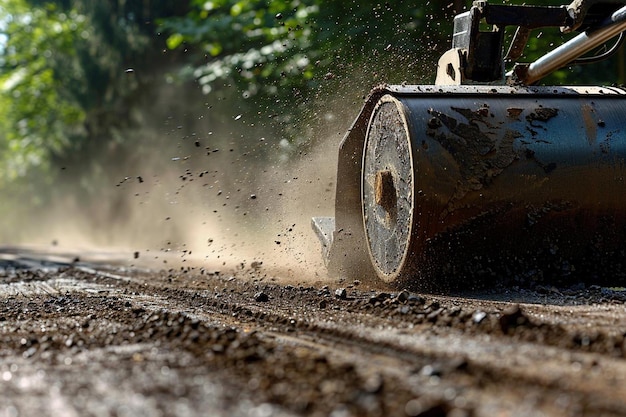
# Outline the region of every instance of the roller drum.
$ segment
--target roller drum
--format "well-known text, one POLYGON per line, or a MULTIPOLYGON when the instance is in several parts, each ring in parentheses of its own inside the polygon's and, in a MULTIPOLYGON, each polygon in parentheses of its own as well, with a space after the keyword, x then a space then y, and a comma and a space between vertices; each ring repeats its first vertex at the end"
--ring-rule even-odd
POLYGON ((454 280, 474 280, 519 274, 548 274, 566 277, 576 274, 596 274, 599 280, 626 273, 625 249, 626 233, 626 105, 624 91, 617 89, 531 89, 464 87, 453 92, 388 89, 371 102, 362 155, 361 184, 362 218, 369 257, 376 274, 385 281, 415 284, 420 287, 431 287, 454 280))

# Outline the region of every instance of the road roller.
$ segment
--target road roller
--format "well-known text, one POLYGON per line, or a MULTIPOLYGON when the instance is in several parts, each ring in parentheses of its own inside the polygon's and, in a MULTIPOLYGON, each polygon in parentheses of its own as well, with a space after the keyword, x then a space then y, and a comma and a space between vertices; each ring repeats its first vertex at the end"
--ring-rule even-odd
POLYGON ((323 257, 330 274, 349 279, 374 279, 402 287, 437 291, 492 282, 538 282, 573 279, 613 285, 626 284, 626 89, 618 86, 547 86, 538 84, 545 76, 561 68, 604 60, 620 49, 626 28, 626 0, 578 0, 562 6, 525 6, 474 1, 469 11, 455 16, 451 49, 439 58, 434 85, 384 85, 374 88, 339 147, 334 217, 314 217, 311 224, 321 242, 323 257), (518 62, 534 29, 557 26, 570 39, 532 63, 518 62))

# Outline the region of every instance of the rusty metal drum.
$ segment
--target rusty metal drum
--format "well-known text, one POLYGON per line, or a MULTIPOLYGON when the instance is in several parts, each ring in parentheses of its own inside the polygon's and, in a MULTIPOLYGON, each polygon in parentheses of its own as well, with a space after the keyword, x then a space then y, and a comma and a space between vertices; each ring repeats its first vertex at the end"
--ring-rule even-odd
MULTIPOLYGON (((392 86, 380 90, 366 105, 361 116, 361 129, 346 139, 342 150, 347 156, 362 152, 362 160, 347 175, 360 175, 361 213, 368 257, 377 276, 387 282, 422 282, 435 279, 491 276, 516 270, 531 271, 542 268, 564 276, 577 271, 593 271, 592 264, 604 258, 626 256, 626 91, 618 88, 596 87, 548 87, 458 86, 454 87, 392 86)), ((338 187, 337 212, 352 210, 341 206, 340 192, 353 193, 338 187)))

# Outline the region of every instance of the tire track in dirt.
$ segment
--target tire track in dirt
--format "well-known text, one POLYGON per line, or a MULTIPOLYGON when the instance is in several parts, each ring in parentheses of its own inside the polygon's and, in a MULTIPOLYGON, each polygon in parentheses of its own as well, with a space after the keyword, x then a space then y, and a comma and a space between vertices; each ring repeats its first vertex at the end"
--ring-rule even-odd
MULTIPOLYGON (((374 367, 370 372, 388 374, 413 383, 413 392, 433 396, 432 392, 414 387, 427 387, 429 378, 436 377, 439 392, 444 368, 448 389, 466 392, 463 401, 469 401, 480 415, 487 415, 495 411, 522 415, 526 412, 514 404, 525 404, 525 398, 531 394, 538 401, 532 412, 537 412, 539 407, 545 407, 547 414, 564 413, 563 409, 550 410, 553 406, 549 400, 565 393, 572 394, 568 400, 574 409, 591 411, 608 415, 624 415, 626 411, 626 390, 616 389, 614 384, 626 376, 626 365, 623 360, 596 354, 570 350, 573 346, 557 347, 515 340, 514 335, 493 335, 494 329, 477 323, 477 327, 466 333, 444 325, 430 327, 423 325, 413 331, 396 327, 378 317, 368 318, 360 312, 348 311, 341 320, 328 320, 324 311, 315 311, 319 317, 296 320, 293 309, 287 308, 280 312, 267 312, 262 303, 248 303, 235 296, 224 301, 214 301, 211 296, 182 290, 190 298, 199 298, 202 311, 198 317, 214 317, 232 312, 225 318, 229 323, 231 314, 245 324, 254 324, 256 330, 268 332, 279 340, 284 340, 298 346, 305 345, 357 363, 361 369, 371 368, 375 358, 383 358, 396 364, 392 367, 374 367), (486 384, 491 385, 489 397, 480 390, 471 390, 486 384), (378 330, 385 321, 388 326, 383 330, 378 330), (370 321, 375 325, 358 325, 370 321)), ((496 302, 490 308, 499 311, 504 307, 509 307, 508 315, 501 315, 497 325, 502 326, 502 317, 525 317, 504 303, 496 302)), ((535 329, 550 324, 534 324, 535 329)), ((306 299, 307 306, 316 304, 306 299)), ((481 302, 486 308, 490 303, 481 302)), ((302 304, 294 302, 294 307, 302 304)))

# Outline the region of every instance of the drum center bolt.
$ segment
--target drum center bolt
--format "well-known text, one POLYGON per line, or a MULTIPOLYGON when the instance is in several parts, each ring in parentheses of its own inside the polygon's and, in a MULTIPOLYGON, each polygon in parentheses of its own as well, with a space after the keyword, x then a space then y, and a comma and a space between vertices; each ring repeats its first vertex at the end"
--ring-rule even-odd
POLYGON ((397 218, 397 195, 392 172, 388 170, 383 170, 376 172, 374 188, 375 190, 375 203, 383 208, 387 214, 387 219, 392 222, 395 222, 397 218))

